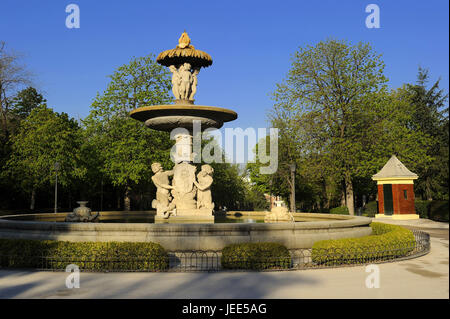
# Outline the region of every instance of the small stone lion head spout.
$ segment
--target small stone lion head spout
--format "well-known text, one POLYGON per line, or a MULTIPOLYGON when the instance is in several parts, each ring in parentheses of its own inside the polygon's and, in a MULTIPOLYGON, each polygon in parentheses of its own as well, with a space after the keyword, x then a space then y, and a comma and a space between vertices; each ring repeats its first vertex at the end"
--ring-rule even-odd
POLYGON ((162 169, 162 165, 160 163, 156 162, 151 165, 151 169, 153 173, 156 173, 162 169))
POLYGON ((214 171, 214 170, 210 165, 206 164, 201 166, 201 171, 202 171, 207 174, 210 175, 212 175, 214 171))

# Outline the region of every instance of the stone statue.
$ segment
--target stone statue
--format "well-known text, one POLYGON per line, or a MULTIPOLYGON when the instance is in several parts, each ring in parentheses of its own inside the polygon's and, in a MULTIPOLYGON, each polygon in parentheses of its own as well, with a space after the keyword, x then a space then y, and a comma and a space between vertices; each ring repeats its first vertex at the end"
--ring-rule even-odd
POLYGON ((87 202, 89 201, 78 201, 77 203, 81 206, 76 208, 71 213, 67 214, 66 218, 65 219, 66 222, 97 222, 99 218, 99 212, 92 214, 92 212, 90 208, 86 207, 87 202))
POLYGON ((193 100, 197 90, 197 85, 198 81, 197 77, 200 71, 200 68, 195 68, 192 75, 191 94, 190 92, 189 100, 193 100))
POLYGON ((179 93, 181 97, 181 99, 187 100, 189 97, 191 86, 193 81, 193 77, 191 71, 191 66, 189 63, 185 63, 179 68, 179 72, 181 79, 181 83, 179 93))
POLYGON ((175 65, 170 65, 169 68, 172 74, 172 91, 175 99, 180 100, 190 100, 192 101, 197 90, 197 85, 198 81, 197 77, 200 71, 200 67, 196 67, 192 72, 191 68, 191 64, 185 63, 180 65, 178 69, 175 65))
POLYGON ((164 171, 160 163, 152 163, 151 168, 153 173, 152 180, 155 186, 157 187, 156 198, 152 203, 152 207, 157 211, 157 216, 163 216, 168 219, 169 215, 169 212, 175 208, 175 202, 171 202, 172 199, 169 191, 175 188, 169 184, 169 176, 172 176, 174 174, 172 170, 168 171, 164 171))
POLYGON ((181 82, 181 78, 178 69, 174 66, 176 65, 170 65, 169 68, 172 73, 172 91, 174 95, 175 99, 181 99, 180 93, 179 93, 181 82))
POLYGON ((197 175, 197 181, 194 180, 194 183, 198 190, 197 195, 197 209, 201 209, 204 208, 210 210, 214 210, 214 203, 212 202, 211 187, 213 180, 212 175, 214 171, 210 165, 204 164, 206 165, 202 165, 201 170, 197 175))
POLYGON ((291 221, 293 217, 292 216, 289 212, 288 208, 284 206, 280 205, 282 201, 277 201, 275 202, 277 206, 273 207, 270 212, 266 213, 264 220, 266 222, 272 222, 287 221, 291 221))
POLYGON ((202 67, 207 67, 212 65, 212 59, 210 55, 205 52, 198 50, 192 45, 188 35, 185 30, 178 40, 178 44, 175 49, 166 50, 160 53, 156 59, 156 62, 169 68, 172 73, 172 91, 175 98, 174 104, 181 105, 193 105, 195 95, 197 91, 198 75, 202 67))
POLYGON ((153 163, 151 167, 154 174, 151 179, 157 188, 156 199, 152 202, 152 206, 156 211, 158 216, 168 218, 172 214, 176 216, 187 216, 198 215, 211 216, 214 208, 214 203, 212 202, 211 187, 213 180, 212 176, 214 169, 209 165, 202 165, 201 170, 197 175, 197 180, 195 173, 197 167, 185 161, 176 164, 173 170, 169 171, 164 171, 160 163, 153 163), (173 175, 172 184, 170 186, 169 177, 173 175))

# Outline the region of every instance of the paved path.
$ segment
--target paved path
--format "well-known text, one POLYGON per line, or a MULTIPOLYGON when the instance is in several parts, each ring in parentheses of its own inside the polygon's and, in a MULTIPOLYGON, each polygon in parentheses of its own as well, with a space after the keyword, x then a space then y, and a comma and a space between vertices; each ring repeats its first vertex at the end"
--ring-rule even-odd
POLYGON ((336 298, 449 298, 449 251, 448 228, 430 227, 432 250, 427 256, 400 262, 380 264, 380 288, 366 288, 365 283, 367 275, 364 267, 272 272, 171 273, 81 273, 79 289, 66 289, 65 284, 67 273, 61 272, 49 272, 0 270, 0 298, 181 298, 185 299, 207 298, 336 298))
POLYGON ((389 218, 372 218, 373 223, 374 222, 379 222, 391 224, 395 224, 405 226, 423 229, 449 229, 449 223, 439 222, 428 219, 421 219, 423 218, 412 220, 396 220, 389 218))

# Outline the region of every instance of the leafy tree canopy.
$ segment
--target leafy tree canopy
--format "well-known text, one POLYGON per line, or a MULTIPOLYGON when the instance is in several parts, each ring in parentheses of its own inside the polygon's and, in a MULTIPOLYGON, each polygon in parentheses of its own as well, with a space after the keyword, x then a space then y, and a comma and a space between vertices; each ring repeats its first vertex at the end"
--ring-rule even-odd
POLYGON ((54 165, 57 161, 60 166, 58 177, 58 181, 63 185, 67 185, 75 178, 82 178, 86 171, 78 165, 79 161, 79 149, 82 141, 79 127, 77 122, 65 113, 56 113, 44 104, 33 109, 28 117, 21 122, 18 133, 12 138, 12 153, 6 165, 5 174, 22 185, 23 189, 30 191, 41 188, 41 187, 54 181, 55 174, 54 165))

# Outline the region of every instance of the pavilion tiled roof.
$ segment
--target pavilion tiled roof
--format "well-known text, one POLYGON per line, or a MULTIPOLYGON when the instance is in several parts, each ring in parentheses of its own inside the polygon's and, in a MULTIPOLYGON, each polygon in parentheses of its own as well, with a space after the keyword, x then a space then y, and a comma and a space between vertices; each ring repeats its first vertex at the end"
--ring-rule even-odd
POLYGON ((418 175, 412 172, 394 155, 392 156, 380 171, 372 176, 372 179, 377 180, 387 178, 417 179, 418 175))

